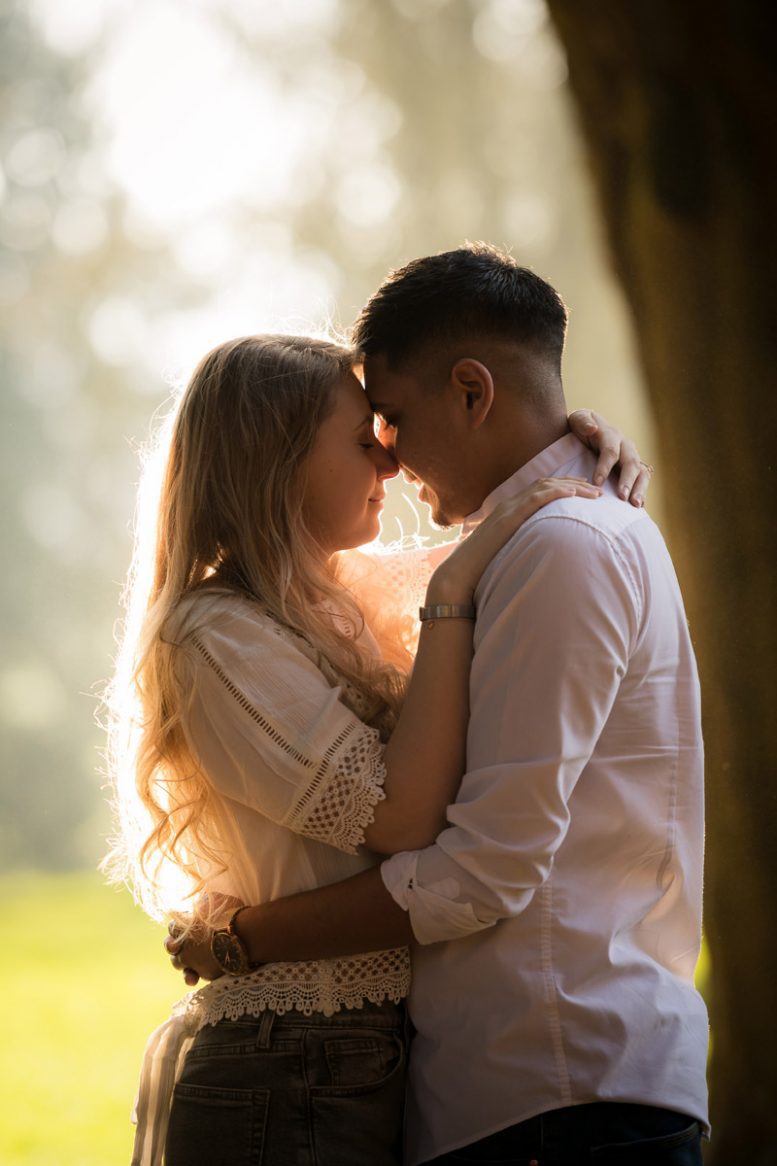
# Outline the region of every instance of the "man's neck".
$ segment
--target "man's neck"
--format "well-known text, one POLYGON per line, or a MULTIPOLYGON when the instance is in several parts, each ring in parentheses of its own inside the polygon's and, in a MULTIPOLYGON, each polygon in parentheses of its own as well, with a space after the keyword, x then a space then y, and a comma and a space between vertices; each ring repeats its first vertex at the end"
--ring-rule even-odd
POLYGON ((567 416, 551 422, 533 425, 517 425, 508 429, 499 435, 499 445, 490 452, 484 463, 486 468, 480 483, 481 498, 478 507, 503 482, 510 478, 545 449, 570 432, 567 416))

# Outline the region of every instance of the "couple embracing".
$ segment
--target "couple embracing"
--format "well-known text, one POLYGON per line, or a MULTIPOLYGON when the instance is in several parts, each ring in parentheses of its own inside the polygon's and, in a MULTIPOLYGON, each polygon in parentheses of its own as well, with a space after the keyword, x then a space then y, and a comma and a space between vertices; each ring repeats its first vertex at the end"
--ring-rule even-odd
POLYGON ((249 337, 222 345, 203 359, 179 403, 169 442, 151 570, 135 569, 135 607, 114 689, 114 750, 121 831, 112 859, 152 912, 170 916, 188 894, 166 946, 190 985, 207 980, 149 1040, 141 1078, 134 1162, 187 1166, 258 1162, 273 1166, 396 1166, 400 1163, 699 1164, 706 1125, 706 1012, 692 981, 701 936, 702 762, 698 681, 677 581, 661 535, 642 507, 648 472, 618 434, 584 414, 567 418, 560 373, 567 311, 551 286, 494 248, 478 245, 417 260, 389 277, 358 316, 351 349, 300 337, 249 337), (383 554, 355 551, 377 537, 384 485, 402 467, 440 525, 463 524, 463 538, 451 547, 383 554))

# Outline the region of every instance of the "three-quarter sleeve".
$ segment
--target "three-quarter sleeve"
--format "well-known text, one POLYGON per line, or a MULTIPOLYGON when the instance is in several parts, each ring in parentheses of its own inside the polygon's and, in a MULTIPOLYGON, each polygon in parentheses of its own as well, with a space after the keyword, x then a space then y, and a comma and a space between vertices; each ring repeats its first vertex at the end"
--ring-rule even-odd
POLYGON ((234 602, 228 610, 213 613, 180 643, 180 677, 189 697, 183 726, 195 759, 216 793, 245 805, 278 824, 352 854, 364 841, 364 831, 373 819, 375 805, 383 799, 384 763, 380 736, 340 700, 340 688, 331 686, 305 650, 305 645, 250 605, 234 602))

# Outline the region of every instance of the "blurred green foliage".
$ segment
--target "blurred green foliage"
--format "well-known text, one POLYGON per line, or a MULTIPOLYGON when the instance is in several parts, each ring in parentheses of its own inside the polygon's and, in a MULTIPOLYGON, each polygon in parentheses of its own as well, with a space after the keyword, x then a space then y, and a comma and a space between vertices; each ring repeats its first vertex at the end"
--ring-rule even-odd
POLYGON ((80 105, 88 75, 88 59, 62 57, 45 48, 26 5, 4 5, 0 23, 0 142, 4 166, 0 215, 0 471, 6 501, 0 517, 2 542, 9 549, 0 581, 3 652, 0 667, 0 714, 4 720, 0 780, 0 862, 4 865, 75 866, 101 853, 100 831, 105 825, 97 773, 101 735, 94 724, 95 692, 108 675, 121 578, 128 556, 135 460, 128 438, 145 432, 150 402, 137 394, 138 371, 103 360, 90 339, 93 318, 100 305, 118 295, 136 296, 144 283, 154 282, 156 294, 164 294, 165 280, 159 273, 161 254, 146 255, 126 239, 120 227, 123 199, 100 166, 98 148, 80 105))

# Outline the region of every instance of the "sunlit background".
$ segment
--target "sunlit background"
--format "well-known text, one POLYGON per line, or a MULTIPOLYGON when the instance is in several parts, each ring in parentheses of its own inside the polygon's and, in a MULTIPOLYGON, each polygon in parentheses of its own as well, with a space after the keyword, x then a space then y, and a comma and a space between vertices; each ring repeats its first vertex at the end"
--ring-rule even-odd
MULTIPOLYGON (((637 438, 648 457, 656 456, 619 292, 607 268, 566 86, 566 63, 540 0, 6 0, 0 4, 2 91, 0 138, 0 306, 4 547, 0 713, 4 719, 0 859, 5 871, 92 869, 104 851, 108 820, 101 783, 95 694, 109 675, 121 584, 129 560, 137 448, 146 438, 152 416, 203 353, 216 342, 245 332, 344 329, 388 269, 416 256, 482 238, 505 246, 558 287, 573 313, 565 371, 570 406, 593 405, 637 438)), ((398 482, 386 522, 387 538, 413 518, 398 482)), ((58 1163, 32 1140, 19 1161, 58 1163)))

